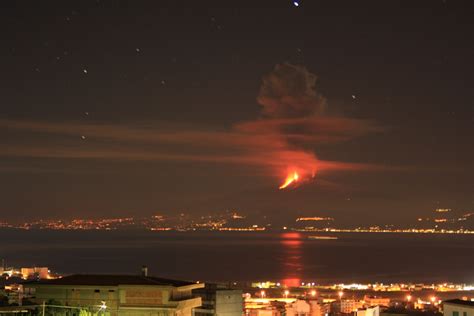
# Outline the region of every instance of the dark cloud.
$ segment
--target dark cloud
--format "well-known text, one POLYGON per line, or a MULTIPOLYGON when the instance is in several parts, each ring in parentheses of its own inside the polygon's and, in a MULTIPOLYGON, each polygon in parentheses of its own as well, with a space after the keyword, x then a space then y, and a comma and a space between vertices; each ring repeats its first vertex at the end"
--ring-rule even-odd
POLYGON ((284 63, 276 65, 273 71, 263 77, 263 80, 257 100, 263 107, 263 114, 269 117, 280 118, 284 117, 286 118, 305 117, 323 113, 327 106, 326 99, 316 92, 316 83, 317 77, 302 66, 293 65, 288 63, 284 63))

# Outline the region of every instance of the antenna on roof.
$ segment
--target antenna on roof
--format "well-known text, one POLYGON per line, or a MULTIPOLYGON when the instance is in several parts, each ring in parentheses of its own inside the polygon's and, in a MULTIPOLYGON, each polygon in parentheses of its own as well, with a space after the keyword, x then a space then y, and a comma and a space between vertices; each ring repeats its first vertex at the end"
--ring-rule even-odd
POLYGON ((143 265, 141 269, 141 275, 145 277, 149 276, 148 275, 148 267, 145 265, 143 265))

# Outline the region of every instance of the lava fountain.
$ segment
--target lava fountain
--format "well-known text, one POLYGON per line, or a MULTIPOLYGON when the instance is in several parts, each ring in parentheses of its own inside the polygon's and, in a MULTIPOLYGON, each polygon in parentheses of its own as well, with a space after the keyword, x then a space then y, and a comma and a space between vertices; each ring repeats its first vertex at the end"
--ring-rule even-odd
POLYGON ((282 185, 280 185, 279 189, 284 189, 291 185, 292 183, 296 183, 299 179, 299 176, 297 172, 295 171, 291 172, 290 172, 282 185))

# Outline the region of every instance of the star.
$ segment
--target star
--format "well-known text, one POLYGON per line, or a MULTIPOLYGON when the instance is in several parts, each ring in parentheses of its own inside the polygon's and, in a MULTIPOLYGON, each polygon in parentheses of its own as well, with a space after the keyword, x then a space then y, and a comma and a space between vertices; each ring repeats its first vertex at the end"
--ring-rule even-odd
POLYGON ((88 70, 87 69, 83 69, 83 73, 86 74, 88 73, 88 70))
POLYGON ((86 138, 86 136, 82 135, 81 138, 83 140, 87 139, 86 138))
POLYGON ((135 50, 137 53, 140 52, 140 48, 136 48, 135 50))
POLYGON ((298 1, 294 1, 293 4, 295 7, 299 7, 299 5, 300 5, 298 1))
POLYGON ((165 85, 166 81, 165 83, 165 80, 161 80, 161 84, 164 85, 165 85))
POLYGON ((353 98, 351 99, 356 99, 356 96, 354 95, 350 96, 353 98))

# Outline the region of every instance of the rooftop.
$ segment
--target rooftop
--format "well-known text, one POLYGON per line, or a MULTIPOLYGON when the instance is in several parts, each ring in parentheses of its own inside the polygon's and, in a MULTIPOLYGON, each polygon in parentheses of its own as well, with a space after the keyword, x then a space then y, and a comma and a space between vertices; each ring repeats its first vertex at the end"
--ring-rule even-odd
POLYGON ((459 299, 452 299, 450 300, 446 300, 442 302, 445 303, 458 305, 461 305, 474 307, 474 301, 463 300, 459 299))
POLYGON ((168 279, 148 276, 134 275, 111 275, 103 274, 105 275, 83 274, 77 274, 51 280, 42 280, 35 282, 30 282, 30 284, 60 285, 87 285, 106 286, 129 285, 152 285, 171 286, 178 287, 192 285, 197 283, 192 282, 168 279))

